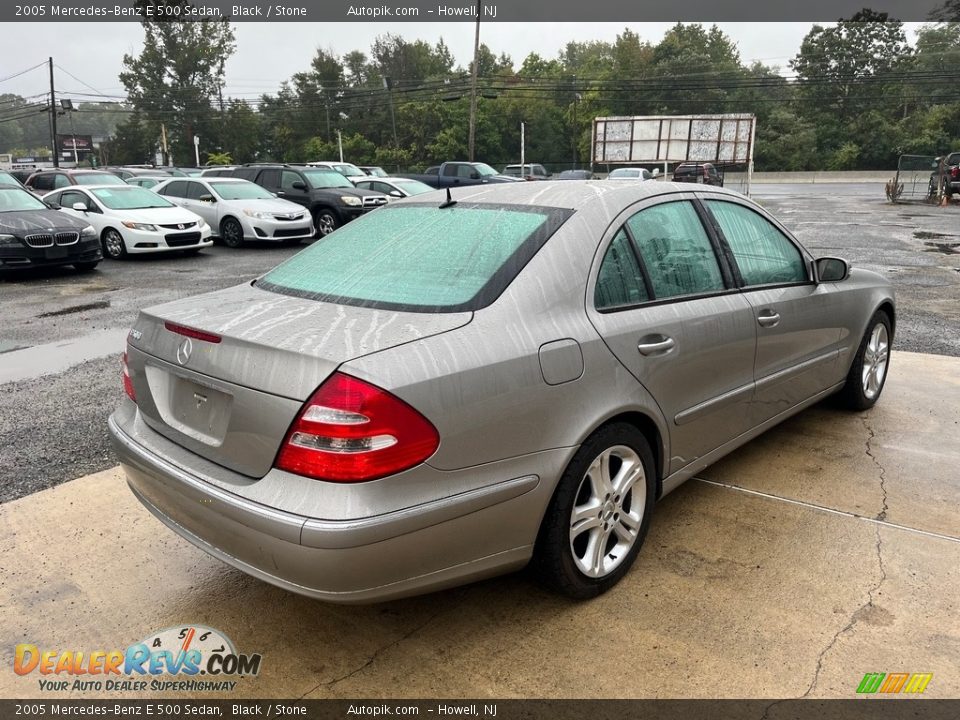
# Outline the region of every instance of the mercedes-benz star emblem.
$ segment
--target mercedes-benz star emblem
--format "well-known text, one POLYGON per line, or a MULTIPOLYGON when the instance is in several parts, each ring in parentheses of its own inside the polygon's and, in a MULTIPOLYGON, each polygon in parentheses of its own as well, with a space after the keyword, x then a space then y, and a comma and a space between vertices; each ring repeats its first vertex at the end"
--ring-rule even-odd
POLYGON ((192 341, 190 338, 186 338, 179 346, 177 350, 177 360, 180 365, 186 365, 190 358, 192 351, 192 341))

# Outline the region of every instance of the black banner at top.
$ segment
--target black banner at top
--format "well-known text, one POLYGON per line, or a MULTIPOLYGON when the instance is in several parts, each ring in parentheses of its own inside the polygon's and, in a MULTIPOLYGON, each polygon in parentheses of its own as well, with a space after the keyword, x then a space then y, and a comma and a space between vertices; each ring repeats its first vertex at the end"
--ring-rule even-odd
POLYGON ((173 0, 26 0, 0 4, 0 22, 53 22, 181 20, 222 19, 238 22, 475 22, 479 13, 482 22, 672 22, 677 21, 718 22, 747 21, 770 22, 829 22, 851 17, 864 8, 888 14, 891 19, 907 21, 960 20, 960 0, 721 0, 570 0, 391 0, 387 2, 348 0, 192 0, 188 2, 173 0))

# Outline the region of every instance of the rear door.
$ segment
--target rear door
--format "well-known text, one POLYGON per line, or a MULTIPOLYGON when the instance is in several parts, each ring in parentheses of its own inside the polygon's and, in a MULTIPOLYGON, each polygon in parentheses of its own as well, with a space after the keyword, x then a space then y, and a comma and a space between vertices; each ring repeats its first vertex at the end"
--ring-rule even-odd
POLYGON ((704 202, 733 258, 738 284, 742 285, 744 298, 750 303, 758 337, 755 367, 756 395, 751 412, 754 424, 767 420, 838 382, 841 378, 839 359, 841 313, 833 311, 836 291, 831 283, 815 284, 811 272, 811 259, 792 238, 756 209, 734 197, 711 198, 707 195, 704 202))
POLYGON ((589 317, 615 356, 655 398, 670 428, 671 456, 667 473, 672 473, 750 428, 748 413, 753 391, 753 366, 756 338, 752 308, 733 286, 732 276, 690 193, 659 198, 632 210, 616 220, 603 247, 592 294, 588 289, 587 309, 589 317))

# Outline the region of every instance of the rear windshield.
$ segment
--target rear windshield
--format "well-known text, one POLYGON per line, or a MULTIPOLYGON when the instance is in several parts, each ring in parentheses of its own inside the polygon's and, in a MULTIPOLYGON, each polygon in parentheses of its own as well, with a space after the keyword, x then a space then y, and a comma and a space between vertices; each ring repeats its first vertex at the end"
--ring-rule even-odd
POLYGON ((126 183, 119 177, 110 173, 102 172, 97 173, 79 173, 72 176, 78 185, 126 185, 126 183))
POLYGON ((339 304, 420 312, 457 312, 480 309, 494 301, 572 211, 553 208, 480 204, 461 204, 446 208, 416 203, 381 208, 346 225, 266 274, 256 285, 262 289, 339 304))

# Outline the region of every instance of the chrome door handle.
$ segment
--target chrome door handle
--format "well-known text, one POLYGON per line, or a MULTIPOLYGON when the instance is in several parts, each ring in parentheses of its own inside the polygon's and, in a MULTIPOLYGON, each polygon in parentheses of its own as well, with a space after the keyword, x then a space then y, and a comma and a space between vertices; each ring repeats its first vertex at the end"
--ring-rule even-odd
POLYGON ((669 337, 664 337, 663 339, 651 342, 640 342, 637 347, 638 351, 643 355, 648 356, 658 354, 664 354, 672 350, 675 345, 675 341, 669 337))
POLYGON ((760 326, 767 328, 774 327, 779 323, 780 319, 779 313, 770 311, 766 311, 758 316, 757 320, 760 326))

